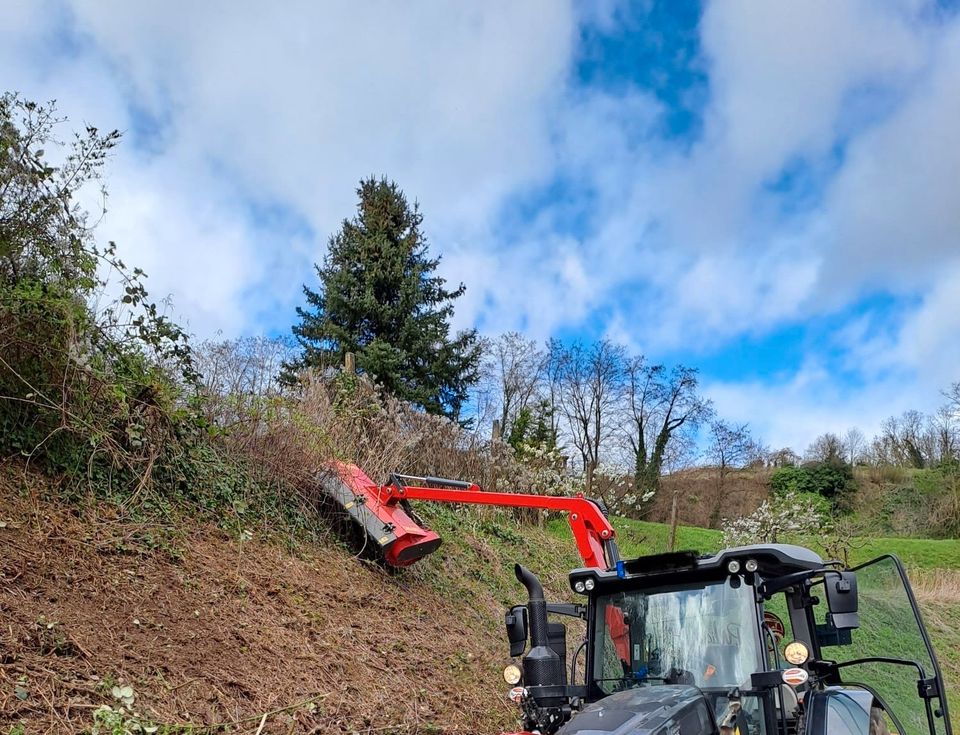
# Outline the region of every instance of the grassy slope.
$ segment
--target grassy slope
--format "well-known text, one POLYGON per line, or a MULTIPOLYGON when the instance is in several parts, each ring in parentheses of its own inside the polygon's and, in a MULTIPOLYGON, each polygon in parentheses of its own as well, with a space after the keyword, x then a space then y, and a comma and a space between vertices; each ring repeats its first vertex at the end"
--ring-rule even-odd
MULTIPOLYGON (((902 538, 870 538, 856 540, 851 551, 851 564, 858 564, 888 553, 896 554, 909 569, 960 569, 960 539, 937 540, 902 538)), ((632 556, 666 550, 669 530, 668 525, 616 518, 614 522, 622 555, 632 556)), ((716 530, 685 526, 681 526, 678 531, 677 548, 695 550, 706 553, 720 549, 722 545, 721 533, 716 530)), ((555 520, 548 525, 551 533, 562 536, 567 525, 561 520, 555 520)), ((814 540, 811 544, 816 548, 814 540)))
MULTIPOLYGON (((505 702, 499 671, 507 660, 502 624, 503 608, 524 598, 512 574, 517 560, 539 572, 552 599, 567 599, 566 572, 580 562, 565 522, 550 522, 544 530, 518 525, 509 513, 490 510, 463 512, 447 507, 422 505, 417 509, 445 540, 441 551, 408 570, 392 575, 357 559, 340 544, 286 546, 261 534, 246 543, 194 520, 153 525, 123 520, 112 506, 67 507, 47 493, 45 481, 35 478, 25 484, 20 470, 0 467, 0 629, 0 735, 7 735, 22 720, 28 732, 77 732, 90 725, 92 707, 111 702, 110 683, 130 683, 137 691, 137 708, 155 722, 182 725, 169 732, 255 732, 263 714, 317 696, 317 702, 270 715, 262 732, 363 732, 370 729, 396 733, 495 732, 513 725, 517 711, 505 702), (13 696, 22 676, 30 696, 22 701, 13 696), (209 728, 209 723, 240 722, 232 728, 209 728)), ((959 602, 948 587, 923 603, 929 625, 951 684, 960 684, 959 602)), ((665 526, 616 520, 624 555, 657 552, 665 548, 665 526)), ((958 566, 956 543, 942 542, 931 555, 922 542, 897 542, 897 548, 914 566, 958 566)), ((679 545, 709 551, 720 543, 716 532, 685 527, 679 545)))

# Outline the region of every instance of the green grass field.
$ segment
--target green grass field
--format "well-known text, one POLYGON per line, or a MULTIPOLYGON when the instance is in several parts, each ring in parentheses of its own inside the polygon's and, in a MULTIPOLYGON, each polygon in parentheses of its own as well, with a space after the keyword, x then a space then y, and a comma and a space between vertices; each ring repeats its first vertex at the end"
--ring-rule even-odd
MULTIPOLYGON (((888 553, 896 554, 908 569, 960 569, 960 540, 953 539, 941 540, 878 537, 857 539, 851 548, 851 564, 858 564, 888 553)), ((625 558, 666 551, 669 532, 667 524, 652 523, 616 517, 611 520, 617 534, 621 553, 625 558)), ((722 546, 721 533, 716 530, 684 526, 678 529, 677 549, 688 549, 706 553, 719 550, 722 546)), ((566 520, 556 519, 547 524, 550 533, 559 537, 570 533, 566 520)), ((809 540, 806 544, 819 551, 816 540, 809 540)))

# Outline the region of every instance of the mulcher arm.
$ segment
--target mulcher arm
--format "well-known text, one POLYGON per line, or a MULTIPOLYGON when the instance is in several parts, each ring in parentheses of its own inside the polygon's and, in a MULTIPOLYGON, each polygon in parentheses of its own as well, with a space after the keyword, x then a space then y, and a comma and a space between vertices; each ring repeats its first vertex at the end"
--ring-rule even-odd
POLYGON ((437 549, 441 542, 437 533, 422 527, 415 519, 405 502, 413 500, 522 508, 536 508, 565 512, 585 567, 612 569, 619 560, 614 531, 601 507, 597 502, 579 495, 575 497, 560 497, 515 493, 485 492, 477 484, 432 477, 417 477, 394 474, 387 485, 376 485, 359 467, 338 462, 333 471, 320 479, 326 493, 344 508, 364 530, 371 541, 379 546, 387 563, 393 566, 407 566, 437 549))

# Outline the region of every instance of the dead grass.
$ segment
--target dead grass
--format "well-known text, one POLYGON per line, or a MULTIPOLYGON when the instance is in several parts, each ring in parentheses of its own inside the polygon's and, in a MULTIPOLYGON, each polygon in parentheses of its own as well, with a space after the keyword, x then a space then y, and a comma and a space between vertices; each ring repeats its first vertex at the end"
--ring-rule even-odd
POLYGON ((657 522, 669 522, 673 492, 679 493, 678 513, 680 524, 709 528, 713 517, 717 514, 717 519, 742 517, 754 511, 769 494, 769 477, 772 471, 767 469, 729 470, 721 486, 718 469, 708 467, 699 467, 671 474, 662 478, 660 492, 655 496, 648 519, 657 522))
POLYGON ((960 570, 937 569, 935 570, 912 570, 910 576, 911 584, 918 599, 921 603, 936 603, 960 605, 960 570))

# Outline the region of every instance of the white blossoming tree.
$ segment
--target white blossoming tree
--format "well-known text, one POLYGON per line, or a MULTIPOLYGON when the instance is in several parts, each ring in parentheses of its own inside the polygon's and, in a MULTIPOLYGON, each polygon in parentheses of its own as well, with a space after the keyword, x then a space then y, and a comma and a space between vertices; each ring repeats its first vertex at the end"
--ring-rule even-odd
POLYGON ((802 539, 816 534, 820 535, 831 532, 832 526, 823 499, 816 495, 791 491, 765 500, 753 513, 740 518, 723 520, 723 542, 726 547, 758 543, 774 543, 802 539))

